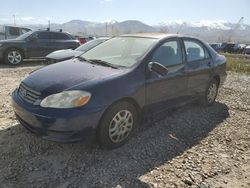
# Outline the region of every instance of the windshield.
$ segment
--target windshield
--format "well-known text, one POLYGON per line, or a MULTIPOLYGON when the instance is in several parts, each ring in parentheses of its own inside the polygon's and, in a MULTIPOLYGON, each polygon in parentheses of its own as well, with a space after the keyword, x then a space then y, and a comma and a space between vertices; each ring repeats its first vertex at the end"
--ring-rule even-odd
POLYGON ((85 52, 93 48, 99 44, 107 40, 108 39, 95 39, 97 40, 93 40, 86 43, 75 49, 75 50, 85 52))
POLYGON ((21 40, 25 39, 30 36, 33 32, 31 31, 28 32, 23 34, 16 38, 17 39, 21 40))
POLYGON ((96 59, 104 61, 115 66, 130 67, 134 65, 138 60, 154 43, 157 39, 150 38, 134 37, 117 37, 112 39, 111 39, 101 44, 90 50, 82 55, 83 58, 88 59, 96 59))

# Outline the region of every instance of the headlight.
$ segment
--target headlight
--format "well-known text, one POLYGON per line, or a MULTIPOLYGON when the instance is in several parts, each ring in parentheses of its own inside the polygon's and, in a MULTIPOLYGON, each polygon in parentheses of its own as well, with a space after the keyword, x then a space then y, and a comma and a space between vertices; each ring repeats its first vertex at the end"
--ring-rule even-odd
POLYGON ((63 109, 68 108, 73 108, 82 106, 86 104, 87 104, 91 97, 91 95, 89 92, 83 91, 73 90, 71 91, 64 91, 60 93, 50 95, 42 100, 40 104, 40 106, 48 108, 59 108, 63 109))

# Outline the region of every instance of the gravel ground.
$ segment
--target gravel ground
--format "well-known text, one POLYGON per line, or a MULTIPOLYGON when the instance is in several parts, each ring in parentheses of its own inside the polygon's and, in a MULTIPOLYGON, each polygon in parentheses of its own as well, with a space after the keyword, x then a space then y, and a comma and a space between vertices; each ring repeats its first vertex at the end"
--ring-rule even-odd
POLYGON ((16 121, 11 107, 10 98, 11 93, 25 75, 35 69, 40 68, 40 64, 32 65, 27 64, 17 68, 1 65, 0 70, 0 168, 0 188, 31 187, 65 188, 80 187, 84 188, 95 187, 114 187, 121 188, 144 187, 198 187, 202 188, 215 187, 230 187, 234 188, 241 187, 250 188, 250 77, 232 73, 228 73, 227 81, 219 91, 219 95, 217 101, 212 107, 206 108, 191 104, 172 112, 162 113, 155 117, 142 123, 138 132, 127 144, 120 148, 111 151, 101 150, 94 141, 84 142, 73 144, 60 144, 47 141, 35 136, 27 131, 16 121))

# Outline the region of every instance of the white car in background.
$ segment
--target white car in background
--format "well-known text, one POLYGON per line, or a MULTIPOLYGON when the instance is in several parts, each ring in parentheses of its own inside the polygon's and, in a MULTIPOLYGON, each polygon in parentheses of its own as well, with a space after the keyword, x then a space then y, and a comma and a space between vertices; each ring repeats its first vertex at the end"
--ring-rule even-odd
POLYGON ((46 56, 46 60, 50 63, 55 63, 61 61, 62 61, 73 58, 74 57, 82 54, 88 51, 93 48, 109 39, 108 37, 102 37, 90 41, 82 45, 74 50, 70 49, 67 49, 55 51, 51 53, 46 56))

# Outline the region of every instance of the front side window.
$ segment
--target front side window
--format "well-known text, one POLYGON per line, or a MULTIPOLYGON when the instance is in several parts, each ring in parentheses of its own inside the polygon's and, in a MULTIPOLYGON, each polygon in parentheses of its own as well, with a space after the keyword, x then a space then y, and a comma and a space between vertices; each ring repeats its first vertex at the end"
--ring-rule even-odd
POLYGON ((16 38, 17 39, 22 40, 27 38, 31 36, 33 33, 34 32, 30 31, 28 32, 23 34, 16 38))
POLYGON ((151 61, 153 62, 157 62, 167 67, 177 65, 182 63, 182 54, 181 47, 179 42, 175 40, 166 42, 163 44, 153 53, 151 61))
POLYGON ((30 30, 25 28, 21 28, 20 31, 21 35, 22 34, 29 32, 30 30))
POLYGON ((137 63, 139 58, 143 56, 146 52, 146 51, 158 40, 153 38, 133 37, 116 37, 102 43, 83 54, 82 57, 88 59, 96 59, 100 60, 105 61, 115 66, 130 67, 137 63))
POLYGON ((209 56, 208 52, 204 50, 203 46, 198 42, 189 40, 184 40, 185 48, 187 57, 187 61, 189 62, 205 59, 209 57, 209 56))

